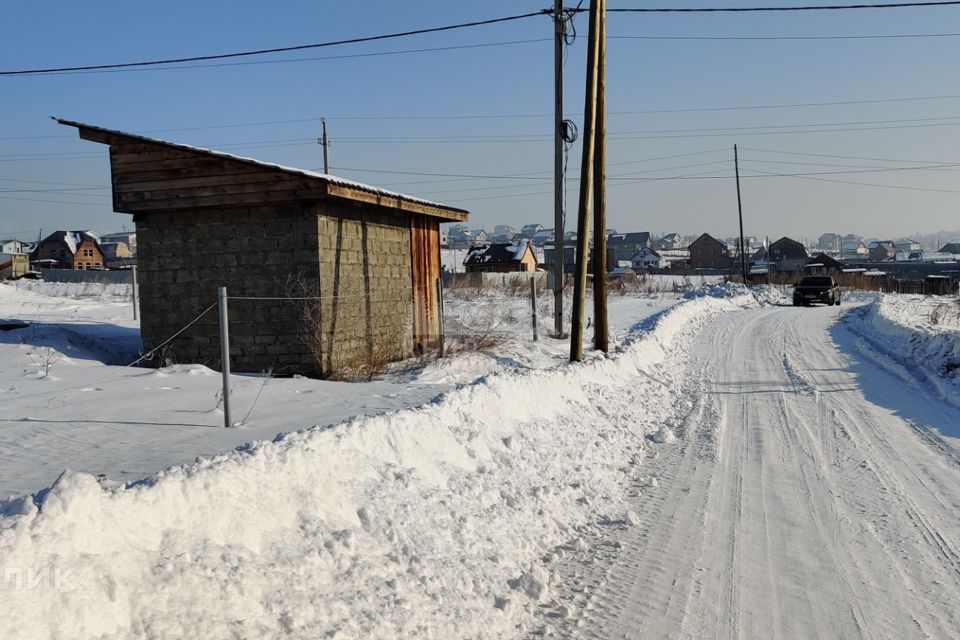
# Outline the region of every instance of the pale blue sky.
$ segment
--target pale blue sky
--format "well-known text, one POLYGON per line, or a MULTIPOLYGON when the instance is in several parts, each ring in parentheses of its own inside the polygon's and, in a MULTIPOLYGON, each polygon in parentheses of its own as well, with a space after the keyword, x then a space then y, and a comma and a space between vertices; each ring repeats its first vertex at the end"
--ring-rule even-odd
MULTIPOLYGON (((813 173, 805 177, 743 178, 745 230, 754 235, 813 237, 825 231, 889 237, 960 228, 960 168, 927 165, 960 162, 960 98, 732 111, 635 112, 960 95, 960 37, 817 40, 643 40, 623 36, 835 36, 960 33, 960 7, 820 13, 660 15, 610 14, 608 47, 609 175, 609 220, 621 230, 734 233, 737 204, 732 176, 732 144, 741 145, 742 173, 813 173), (791 130, 743 130, 731 136, 730 127, 771 127, 779 125, 813 125, 791 130), (792 154, 817 154, 889 159, 885 161, 792 154), (672 177, 640 184, 624 178, 672 177), (875 171, 912 166, 912 171, 875 171)), ((510 23, 441 34, 246 59, 266 63, 184 69, 0 78, 0 236, 34 237, 37 228, 89 228, 111 232, 132 221, 109 208, 109 163, 104 146, 77 140, 76 133, 47 119, 54 115, 306 168, 320 168, 319 116, 329 119, 332 173, 467 208, 474 226, 552 222, 552 24, 545 16, 510 23), (442 51, 276 63, 283 60, 492 44, 442 51), (518 175, 525 179, 482 180, 379 172, 375 170, 455 174, 518 175), (206 128, 260 122, 276 124, 206 128)), ((406 30, 526 12, 549 6, 547 1, 429 2, 183 2, 71 3, 40 1, 7 4, 0 28, 0 66, 3 70, 116 62, 283 46, 406 30)), ((566 71, 568 117, 581 122, 586 15, 575 20, 581 36, 570 49, 566 71)), ((662 2, 610 0, 610 7, 663 6, 662 2)), ((731 0, 698 4, 710 6, 796 3, 731 0)), ((570 166, 579 166, 579 147, 572 150, 570 166)))

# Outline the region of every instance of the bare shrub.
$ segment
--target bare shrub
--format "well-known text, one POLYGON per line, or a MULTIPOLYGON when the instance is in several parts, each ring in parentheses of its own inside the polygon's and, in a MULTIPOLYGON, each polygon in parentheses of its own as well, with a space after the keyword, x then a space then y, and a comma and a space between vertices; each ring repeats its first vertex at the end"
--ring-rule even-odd
POLYGON ((323 343, 322 311, 319 280, 309 277, 301 271, 297 273, 289 275, 285 284, 286 297, 296 306, 298 313, 299 338, 309 351, 317 366, 318 371, 322 371, 323 343))
POLYGON ((35 369, 39 378, 47 378, 53 368, 62 358, 63 354, 52 348, 48 347, 44 347, 28 352, 27 356, 35 369))
POLYGON ((446 352, 455 353, 488 349, 504 343, 509 334, 504 329, 508 323, 517 321, 514 311, 503 302, 485 298, 471 306, 471 313, 449 323, 450 326, 445 327, 446 339, 446 352))
POLYGON ((245 425, 257 404, 267 383, 273 376, 273 371, 272 367, 269 367, 261 372, 261 383, 257 393, 250 407, 238 424, 241 425, 245 425))

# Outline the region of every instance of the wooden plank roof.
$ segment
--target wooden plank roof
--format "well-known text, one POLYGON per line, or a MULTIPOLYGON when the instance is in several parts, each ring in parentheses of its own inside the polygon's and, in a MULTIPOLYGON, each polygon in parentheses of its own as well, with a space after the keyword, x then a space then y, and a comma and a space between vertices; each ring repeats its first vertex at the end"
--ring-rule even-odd
MULTIPOLYGON (((469 215, 466 210, 322 173, 280 165, 209 149, 151 138, 144 136, 54 117, 58 123, 77 128, 81 139, 114 146, 144 143, 161 146, 261 168, 273 170, 312 181, 325 197, 338 198, 389 208, 406 212, 426 215, 442 221, 465 221, 469 215)), ((115 196, 115 209, 122 211, 121 205, 115 196)))

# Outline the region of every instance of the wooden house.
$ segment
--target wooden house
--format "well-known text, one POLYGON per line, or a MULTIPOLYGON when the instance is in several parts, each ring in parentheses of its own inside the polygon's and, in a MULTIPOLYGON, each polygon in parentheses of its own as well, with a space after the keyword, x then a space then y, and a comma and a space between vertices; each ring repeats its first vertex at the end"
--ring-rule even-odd
POLYGON ((532 272, 537 270, 537 260, 529 240, 521 240, 514 243, 495 243, 487 245, 478 245, 471 247, 464 260, 465 272, 470 273, 497 272, 532 272))
POLYGON ((693 269, 714 269, 727 270, 732 267, 733 260, 725 243, 705 233, 689 244, 690 256, 690 264, 693 269))
POLYGON ((466 221, 467 211, 331 176, 65 120, 57 121, 77 128, 82 139, 109 145, 114 211, 132 214, 136 229, 143 347, 150 351, 200 315, 200 319, 167 345, 160 360, 220 365, 217 311, 203 312, 216 302, 218 287, 225 286, 229 295, 231 355, 234 370, 343 376, 366 372, 380 363, 411 356, 439 343, 440 222, 466 221))
POLYGON ((808 260, 804 268, 804 272, 810 274, 818 274, 822 275, 837 274, 841 273, 844 268, 844 264, 823 252, 822 252, 808 260))
POLYGON ((809 257, 805 246, 801 243, 787 237, 782 237, 770 245, 769 250, 769 260, 772 268, 777 271, 784 272, 798 272, 802 271, 809 257))
POLYGON ((58 230, 41 240, 31 255, 31 261, 62 269, 103 269, 105 265, 105 256, 100 246, 99 239, 92 231, 68 231, 58 230))

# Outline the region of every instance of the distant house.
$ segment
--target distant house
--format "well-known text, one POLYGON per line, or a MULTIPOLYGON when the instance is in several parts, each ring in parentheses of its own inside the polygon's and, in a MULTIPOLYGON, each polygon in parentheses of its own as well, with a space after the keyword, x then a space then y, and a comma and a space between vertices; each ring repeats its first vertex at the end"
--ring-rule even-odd
POLYGON ((825 233, 820 235, 818 241, 818 249, 822 252, 829 252, 838 253, 843 238, 838 234, 834 233, 825 233))
POLYGON ((949 254, 960 255, 960 242, 952 242, 946 244, 940 249, 940 253, 945 253, 949 254))
POLYGON ((635 270, 657 268, 657 269, 669 266, 669 264, 659 252, 649 247, 643 249, 631 258, 629 263, 635 270))
POLYGON ((485 230, 481 228, 477 229, 470 229, 470 238, 472 242, 477 243, 484 243, 489 242, 489 236, 485 230))
POLYGON ((921 251, 922 248, 920 243, 911 239, 902 238, 894 241, 894 247, 897 253, 907 253, 921 251))
POLYGON ((895 258, 896 252, 893 241, 873 241, 868 246, 868 260, 878 262, 895 258))
POLYGON ((537 267, 537 261, 531 245, 528 240, 521 240, 515 243, 497 243, 486 245, 478 245, 471 247, 463 263, 467 273, 500 272, 534 272, 537 267))
POLYGON ((798 272, 802 270, 806 264, 809 256, 805 247, 802 243, 787 237, 783 237, 772 243, 769 248, 769 258, 771 267, 777 271, 786 272, 798 272))
POLYGON ((532 244, 538 247, 542 247, 548 242, 554 240, 554 229, 550 228, 542 228, 535 233, 531 239, 532 244))
POLYGON ((0 252, 0 280, 15 279, 20 278, 29 271, 29 256, 25 253, 14 253, 0 252))
POLYGON ((466 248, 476 244, 481 244, 489 241, 488 234, 482 229, 471 229, 459 224, 450 227, 447 232, 448 240, 447 246, 451 248, 466 248))
POLYGON ((714 269, 729 270, 733 263, 726 244, 705 232, 689 245, 690 257, 690 264, 693 269, 714 269))
POLYGON ((16 254, 29 253, 31 244, 16 240, 5 240, 0 242, 0 253, 11 254, 16 254))
POLYGON ((644 249, 650 246, 651 237, 649 232, 631 232, 633 233, 613 234, 607 235, 607 270, 609 271, 613 269, 619 261, 630 259, 644 249))
POLYGON ((653 244, 653 248, 658 249, 678 249, 683 247, 683 240, 679 233, 669 233, 656 240, 653 244))
POLYGON ((101 242, 100 247, 103 252, 106 266, 132 259, 134 254, 126 243, 121 241, 114 241, 112 242, 101 242))
MULTIPOLYGON (((575 271, 576 257, 576 238, 569 240, 565 240, 563 247, 563 265, 565 273, 572 273, 575 271)), ((543 265, 547 270, 552 272, 555 252, 553 242, 548 242, 543 247, 543 265)))
POLYGON ((748 273, 755 275, 768 273, 769 271, 768 249, 764 246, 760 246, 749 258, 748 265, 748 273))
POLYGON ((688 249, 685 247, 677 249, 663 249, 657 250, 664 262, 666 268, 684 270, 689 269, 690 253, 688 249))
POLYGON ((518 235, 519 235, 523 238, 532 240, 535 235, 536 234, 544 229, 542 225, 538 223, 531 223, 522 226, 520 231, 518 235))
POLYGON ((32 262, 42 261, 57 268, 66 269, 103 269, 105 265, 105 257, 99 243, 99 237, 91 231, 65 231, 59 230, 42 239, 30 258, 32 262))
POLYGON ((804 272, 812 274, 830 274, 842 272, 844 267, 843 263, 835 259, 823 252, 822 252, 808 260, 804 268, 804 272))
POLYGON ((490 241, 497 243, 510 242, 517 234, 515 229, 509 225, 500 224, 495 226, 493 231, 490 235, 490 241))
POLYGON ((860 240, 854 240, 852 241, 844 241, 841 247, 841 258, 865 259, 869 255, 869 251, 866 245, 860 240))
POLYGON ((120 242, 124 243, 128 248, 132 255, 135 255, 137 246, 135 232, 115 232, 117 233, 101 234, 100 236, 101 246, 107 243, 120 242))

